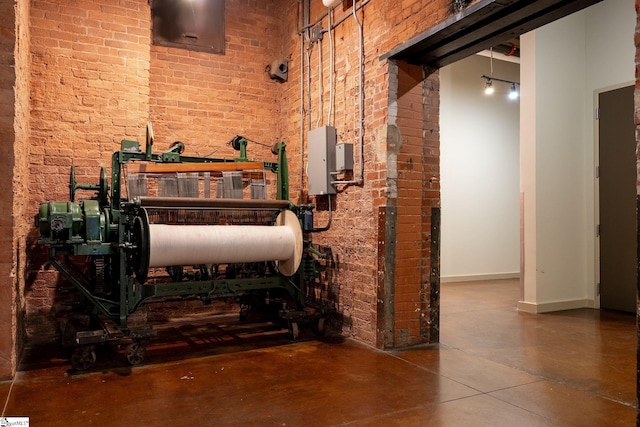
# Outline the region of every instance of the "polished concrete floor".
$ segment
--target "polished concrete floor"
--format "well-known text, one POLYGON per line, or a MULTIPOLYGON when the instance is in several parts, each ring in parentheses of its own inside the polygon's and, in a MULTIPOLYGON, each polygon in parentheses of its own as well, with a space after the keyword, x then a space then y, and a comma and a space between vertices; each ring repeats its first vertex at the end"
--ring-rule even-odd
POLYGON ((636 406, 635 374, 636 340, 634 315, 586 309, 539 315, 516 312, 515 305, 520 293, 518 281, 506 281, 442 284, 441 344, 391 352, 382 352, 339 337, 317 338, 303 331, 301 341, 291 344, 285 331, 263 324, 240 324, 220 321, 174 323, 161 331, 159 339, 150 347, 145 364, 130 368, 105 348, 92 372, 79 374, 70 371, 68 361, 58 356, 56 349, 30 348, 14 381, 0 384, 0 399, 4 416, 29 416, 32 426, 358 426, 635 426, 636 406))

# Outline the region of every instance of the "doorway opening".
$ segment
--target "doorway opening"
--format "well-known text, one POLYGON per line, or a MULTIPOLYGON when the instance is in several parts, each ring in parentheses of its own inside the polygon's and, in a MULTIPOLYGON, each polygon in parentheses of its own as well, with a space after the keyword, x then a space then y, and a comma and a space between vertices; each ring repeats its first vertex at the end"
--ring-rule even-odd
POLYGON ((520 181, 519 156, 520 118, 519 100, 509 98, 511 85, 502 81, 520 82, 519 56, 508 57, 492 53, 488 56, 474 55, 440 69, 440 154, 442 223, 441 228, 441 283, 501 279, 512 279, 520 277, 519 206, 520 181), (486 93, 484 75, 496 78, 492 85, 493 93, 486 93))
POLYGON ((534 99, 521 114, 536 120, 526 130, 520 129, 526 140, 522 166, 528 168, 523 174, 521 193, 523 237, 521 241, 526 255, 521 272, 526 282, 533 283, 530 287, 525 286, 519 309, 535 313, 596 306, 597 287, 595 277, 595 178, 592 117, 591 113, 593 90, 616 82, 633 80, 635 50, 628 42, 636 32, 632 2, 618 2, 607 0, 579 14, 572 13, 599 2, 554 2, 555 11, 540 10, 530 14, 513 10, 519 6, 514 2, 500 10, 502 20, 492 20, 479 12, 491 2, 476 2, 461 16, 452 17, 450 21, 413 39, 382 57, 405 60, 409 63, 441 68, 504 39, 522 35, 547 23, 553 23, 544 30, 525 34, 533 48, 533 69, 523 75, 523 92, 527 92, 526 83, 534 99), (617 70, 625 70, 631 77, 621 77, 617 70), (622 42, 611 41, 620 35, 622 42), (621 23, 631 22, 630 29, 621 23))

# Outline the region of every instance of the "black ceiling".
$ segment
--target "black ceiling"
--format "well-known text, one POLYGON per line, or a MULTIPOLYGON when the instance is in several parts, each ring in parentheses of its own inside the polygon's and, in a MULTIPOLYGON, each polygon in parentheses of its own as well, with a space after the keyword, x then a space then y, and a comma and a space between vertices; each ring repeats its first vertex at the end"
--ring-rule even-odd
POLYGON ((414 64, 442 67, 489 48, 568 15, 597 3, 602 0, 479 0, 464 10, 452 16, 443 22, 382 55, 380 59, 402 59, 414 64))

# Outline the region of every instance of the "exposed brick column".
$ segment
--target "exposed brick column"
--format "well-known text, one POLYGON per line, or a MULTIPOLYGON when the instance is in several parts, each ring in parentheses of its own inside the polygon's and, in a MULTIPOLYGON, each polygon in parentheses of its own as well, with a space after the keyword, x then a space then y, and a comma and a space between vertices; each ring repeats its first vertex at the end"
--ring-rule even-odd
POLYGON ((3 184, 4 191, 0 192, 0 273, 0 366, 0 380, 12 377, 15 372, 22 341, 22 321, 24 310, 24 275, 26 260, 25 228, 28 173, 28 121, 29 41, 28 30, 29 0, 21 0, 17 2, 0 2, 0 14, 3 18, 0 24, 0 112, 0 157, 4 166, 0 169, 0 180, 3 184))
POLYGON ((428 77, 425 69, 402 62, 389 62, 389 123, 387 137, 387 204, 384 211, 386 224, 379 226, 379 234, 384 236, 384 247, 379 247, 379 259, 384 259, 384 276, 380 277, 378 313, 379 318, 378 329, 384 328, 384 335, 379 337, 379 346, 384 348, 403 347, 437 340, 437 316, 431 316, 432 297, 438 293, 431 293, 431 225, 432 207, 439 207, 439 79, 437 71, 430 69, 428 77))
MULTIPOLYGON (((636 151, 637 159, 637 213, 637 217, 636 224, 640 224, 640 0, 636 0, 635 5, 637 20, 634 39, 636 50, 635 62, 636 66, 636 81, 634 97, 634 120, 636 127, 636 135, 637 147, 636 151)), ((638 337, 640 337, 640 265, 639 263, 637 278, 637 299, 636 303, 637 311, 637 331, 638 337)), ((637 398, 640 402, 640 338, 637 347, 637 375, 636 379, 637 385, 637 398)), ((640 227, 638 227, 637 237, 638 243, 637 247, 638 259, 640 259, 640 227)), ((637 410, 636 424, 640 426, 640 406, 637 410)))
POLYGON ((438 70, 425 66, 424 73, 425 78, 422 84, 423 120, 422 149, 422 163, 423 167, 421 195, 422 205, 422 240, 420 306, 420 342, 439 343, 440 269, 439 242, 440 212, 440 149, 439 120, 440 84, 438 70))
MULTIPOLYGON (((12 191, 1 191, 0 196, 0 259, 0 305, 5 308, 0 311, 0 379, 10 378, 13 374, 15 367, 14 340, 15 336, 14 325, 15 314, 13 310, 15 294, 13 263, 13 216, 9 214, 12 210, 14 195, 12 191)), ((0 99, 0 153, 4 167, 0 168, 0 181, 5 183, 3 187, 7 188, 7 183, 12 181, 14 158, 13 148, 16 136, 13 126, 15 111, 14 99, 15 69, 14 49, 15 41, 15 14, 13 2, 1 2, 0 7, 0 15, 4 17, 0 23, 0 90, 3 95, 0 99)))

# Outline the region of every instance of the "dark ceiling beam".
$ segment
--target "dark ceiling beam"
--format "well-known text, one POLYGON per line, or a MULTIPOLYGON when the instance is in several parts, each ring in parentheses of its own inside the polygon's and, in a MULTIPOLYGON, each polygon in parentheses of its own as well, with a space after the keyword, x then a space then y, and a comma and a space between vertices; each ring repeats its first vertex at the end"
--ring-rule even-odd
POLYGON ((438 67, 448 65, 478 52, 499 44, 597 3, 602 0, 479 0, 461 12, 456 14, 432 28, 402 44, 381 56, 381 59, 403 59, 410 63, 438 67))

